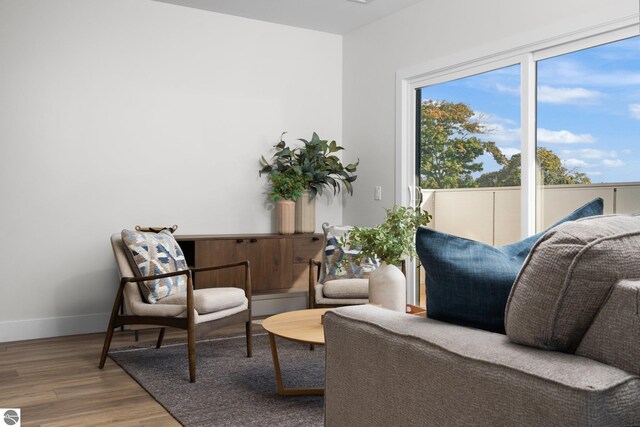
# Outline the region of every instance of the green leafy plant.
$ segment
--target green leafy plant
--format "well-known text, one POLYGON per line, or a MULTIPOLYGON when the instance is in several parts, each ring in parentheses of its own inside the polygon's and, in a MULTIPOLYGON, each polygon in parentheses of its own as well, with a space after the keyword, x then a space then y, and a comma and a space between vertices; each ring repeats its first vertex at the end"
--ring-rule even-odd
POLYGON ((281 199, 295 201, 301 196, 306 187, 306 183, 302 175, 295 173, 273 171, 269 176, 272 187, 271 191, 269 194, 269 199, 275 202, 279 201, 281 199))
POLYGON ((337 145, 336 141, 321 140, 317 133, 314 132, 310 141, 303 139, 298 140, 303 142, 304 146, 295 150, 293 154, 296 165, 300 167, 301 171, 307 182, 311 199, 317 194, 321 195, 325 187, 333 189, 334 195, 339 194, 342 185, 351 196, 353 193, 352 183, 358 178, 355 174, 359 161, 344 166, 339 158, 335 154, 345 149, 337 145))
POLYGON ((360 227, 355 227, 346 235, 340 238, 339 245, 345 247, 359 248, 360 252, 358 256, 360 262, 370 259, 377 259, 390 265, 399 265, 404 258, 416 256, 415 247, 415 237, 416 231, 419 226, 427 225, 431 221, 431 216, 427 211, 423 211, 418 208, 400 207, 395 205, 390 209, 386 209, 386 215, 384 223, 372 228, 360 227))
POLYGON ((345 150, 334 141, 321 140, 315 131, 310 141, 300 139, 304 146, 291 149, 282 138, 286 132, 283 132, 278 143, 274 147, 276 151, 270 162, 262 155, 260 159, 261 168, 260 174, 267 173, 271 175, 284 174, 289 175, 302 176, 304 180, 304 189, 310 190, 310 197, 313 198, 318 194, 322 195, 324 187, 332 188, 334 195, 338 194, 342 185, 349 194, 353 194, 353 188, 352 183, 358 178, 355 174, 359 161, 355 163, 344 166, 336 153, 345 150))

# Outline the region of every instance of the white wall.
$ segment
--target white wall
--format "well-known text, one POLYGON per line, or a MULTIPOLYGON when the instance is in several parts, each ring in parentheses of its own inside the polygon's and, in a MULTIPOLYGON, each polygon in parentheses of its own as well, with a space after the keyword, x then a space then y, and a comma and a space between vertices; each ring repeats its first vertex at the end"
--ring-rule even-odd
MULTIPOLYGON (((0 7, 0 215, 2 287, 0 302, 0 341, 104 330, 115 292, 116 274, 108 238, 110 234, 138 224, 155 225, 180 224, 179 233, 265 233, 275 231, 264 193, 265 178, 258 178, 258 156, 267 154, 284 129, 294 138, 309 138, 313 131, 342 142, 342 38, 338 36, 144 0, 1 0, 0 7)), ((318 204, 317 221, 342 222, 342 201, 325 199, 318 204)))
POLYGON ((352 199, 346 199, 343 214, 344 223, 370 226, 379 222, 385 216, 382 208, 392 206, 395 199, 395 176, 396 72, 412 69, 437 61, 451 65, 520 47, 638 13, 638 0, 548 0, 530 1, 496 0, 474 1, 462 0, 440 1, 425 1, 345 35, 343 49, 344 60, 343 89, 343 136, 347 150, 346 161, 359 155, 361 162, 355 195, 352 199), (382 186, 382 201, 373 201, 374 186, 382 186))

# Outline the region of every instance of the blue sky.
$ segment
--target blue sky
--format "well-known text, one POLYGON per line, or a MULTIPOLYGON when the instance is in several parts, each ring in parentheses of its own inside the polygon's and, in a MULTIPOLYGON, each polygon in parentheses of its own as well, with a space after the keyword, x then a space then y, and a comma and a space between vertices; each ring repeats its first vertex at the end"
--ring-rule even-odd
MULTIPOLYGON (((607 182, 629 182, 640 181, 640 36, 568 54, 538 62, 537 102, 538 118, 538 145, 550 149, 560 157, 567 168, 586 173, 594 183, 607 182)), ((505 68, 422 89, 422 99, 446 100, 468 104, 476 113, 476 120, 482 122, 490 132, 480 138, 493 141, 509 156, 520 151, 520 66, 516 65, 505 68)), ((486 154, 482 159, 486 171, 496 170, 499 166, 486 154)))

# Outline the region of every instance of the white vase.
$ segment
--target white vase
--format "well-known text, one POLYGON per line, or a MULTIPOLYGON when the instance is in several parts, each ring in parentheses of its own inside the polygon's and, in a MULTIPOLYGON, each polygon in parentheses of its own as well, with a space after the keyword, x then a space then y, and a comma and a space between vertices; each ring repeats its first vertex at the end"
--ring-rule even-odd
POLYGON ((276 208, 277 216, 277 227, 278 233, 283 234, 294 234, 295 224, 295 202, 288 200, 281 199, 281 200, 277 202, 276 208))
POLYGON ((301 196, 296 200, 295 209, 295 233, 311 233, 315 232, 316 214, 316 198, 310 199, 310 190, 304 190, 301 196))
POLYGON ((406 312, 406 278, 400 269, 393 265, 389 265, 383 262, 379 267, 372 272, 369 277, 369 303, 380 306, 395 311, 406 312))

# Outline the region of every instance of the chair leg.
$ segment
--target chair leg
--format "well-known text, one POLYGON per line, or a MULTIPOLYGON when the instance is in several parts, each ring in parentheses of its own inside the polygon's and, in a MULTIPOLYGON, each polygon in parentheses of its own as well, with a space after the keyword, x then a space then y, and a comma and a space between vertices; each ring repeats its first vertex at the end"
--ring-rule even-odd
POLYGON ((122 303, 123 299, 123 287, 122 284, 119 288, 115 298, 110 318, 106 333, 105 339, 99 364, 99 369, 103 369, 110 346, 116 325, 115 322, 118 315, 118 311, 122 303))
POLYGON ((166 328, 161 328, 159 334, 156 346, 157 350, 158 349, 160 348, 163 342, 164 337, 166 328))
POLYGON ((252 357, 253 340, 252 333, 252 322, 250 319, 246 324, 246 332, 247 352, 247 357, 252 357))
POLYGON ((189 370, 190 382, 195 384, 196 378, 196 358, 195 335, 195 328, 193 325, 189 325, 188 330, 188 348, 189 370))
POLYGON ((105 339, 99 364, 99 369, 103 369, 105 364, 107 355, 109 350, 113 335, 114 331, 110 321, 110 324, 106 333, 105 339))

